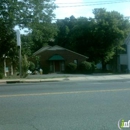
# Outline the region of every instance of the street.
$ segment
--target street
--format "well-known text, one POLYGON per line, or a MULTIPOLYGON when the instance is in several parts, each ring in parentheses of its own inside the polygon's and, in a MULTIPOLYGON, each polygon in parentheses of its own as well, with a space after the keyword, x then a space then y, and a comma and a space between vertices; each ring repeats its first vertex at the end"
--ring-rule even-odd
POLYGON ((123 118, 126 121, 130 120, 130 81, 113 82, 109 81, 101 82, 72 81, 65 81, 63 82, 46 82, 40 83, 8 84, 0 85, 0 130, 119 130, 118 125, 118 121, 123 118))

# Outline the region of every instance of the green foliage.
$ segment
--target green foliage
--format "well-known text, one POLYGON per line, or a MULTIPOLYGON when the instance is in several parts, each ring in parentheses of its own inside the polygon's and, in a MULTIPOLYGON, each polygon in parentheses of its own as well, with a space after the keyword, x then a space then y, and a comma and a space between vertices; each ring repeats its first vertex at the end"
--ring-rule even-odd
POLYGON ((94 64, 91 63, 86 61, 84 61, 80 64, 79 69, 79 71, 82 73, 92 73, 94 70, 94 64))
MULTIPOLYGON (((54 23, 52 23, 52 20, 54 17, 53 11, 56 7, 54 3, 54 0, 10 0, 0 0, 0 58, 2 58, 3 54, 7 55, 7 54, 10 50, 11 47, 14 51, 14 49, 16 46, 16 35, 14 31, 14 27, 17 25, 22 29, 26 27, 28 28, 30 33, 22 38, 22 53, 30 56, 33 53, 38 49, 43 46, 44 41, 45 42, 48 42, 55 34, 56 36, 56 27, 54 23)), ((9 57, 11 56, 9 55, 8 55, 9 57)))
POLYGON ((91 71, 94 72, 95 72, 96 66, 94 62, 91 62, 91 71))
POLYGON ((3 79, 3 75, 4 74, 0 73, 0 79, 3 79))
POLYGON ((1 0, 0 3, 0 58, 2 58, 4 54, 7 56, 8 56, 12 59, 15 54, 16 56, 15 50, 16 46, 16 43, 14 28, 16 24, 16 16, 19 16, 15 14, 19 13, 18 12, 17 7, 17 2, 14 0, 10 1, 12 0, 1 0), (12 53, 11 50, 12 49, 14 50, 12 53), (11 52, 11 56, 10 53, 10 51, 11 52))
POLYGON ((22 61, 22 73, 23 77, 26 75, 29 68, 29 62, 26 55, 24 55, 22 61))
POLYGON ((50 42, 57 33, 56 34, 57 30, 56 25, 50 22, 50 24, 47 20, 46 22, 40 23, 37 25, 36 24, 34 28, 33 26, 33 30, 32 33, 29 35, 31 35, 32 41, 33 44, 30 44, 31 49, 33 53, 45 45, 45 43, 46 43, 50 42))
POLYGON ((32 62, 30 67, 32 68, 32 71, 35 65, 35 69, 39 69, 40 66, 40 56, 34 56, 34 55, 30 57, 29 57, 29 61, 32 62), (32 66, 32 67, 31 66, 32 66), (33 67, 33 68, 32 67, 33 67))
MULTIPOLYGON (((14 39, 14 33, 13 29, 9 26, 8 27, 2 18, 0 18, 0 58, 2 58, 5 53, 6 57, 10 52, 13 54, 15 54, 15 51, 11 52, 11 48, 12 49, 16 50, 13 48, 16 48, 16 45, 14 39)), ((9 56, 14 57, 12 55, 9 56)))
POLYGON ((69 17, 71 18, 66 18, 62 20, 57 20, 57 23, 56 23, 58 30, 57 34, 55 38, 54 44, 55 44, 59 45, 63 47, 72 49, 70 46, 70 36, 72 32, 72 30, 75 24, 76 20, 77 19, 73 16, 69 17))
POLYGON ((43 70, 43 74, 48 74, 49 72, 49 67, 47 66, 45 66, 41 69, 43 70))
POLYGON ((32 51, 31 47, 33 44, 33 43, 32 39, 31 34, 27 34, 29 35, 21 35, 22 47, 22 55, 26 54, 27 56, 31 56, 32 55, 32 51))
MULTIPOLYGON (((39 1, 34 0, 30 1, 31 0, 26 0, 26 2, 24 2, 24 4, 27 9, 29 8, 31 8, 31 10, 32 11, 28 12, 28 16, 25 18, 28 18, 27 21, 23 22, 24 23, 23 25, 28 27, 31 31, 27 35, 23 35, 22 38, 23 50, 23 54, 24 52, 29 56, 33 54, 33 53, 39 49, 45 45, 43 44, 50 42, 50 41, 57 33, 57 28, 55 23, 52 23, 52 19, 56 16, 53 13, 53 11, 56 7, 54 3, 54 0, 37 0, 39 1), (32 5, 30 6, 32 7, 28 7, 28 4, 32 5)), ((25 10, 27 11, 29 10, 25 10)))
POLYGON ((119 13, 115 11, 110 12, 105 9, 101 8, 102 9, 95 9, 93 10, 94 18, 90 18, 80 17, 76 19, 66 18, 63 20, 57 21, 57 26, 59 30, 58 34, 54 43, 70 49, 84 55, 88 56, 90 61, 94 61, 96 63, 101 62, 104 70, 106 65, 116 54, 116 52, 123 49, 122 45, 123 45, 125 39, 130 31, 130 23, 128 19, 124 18, 124 16, 119 13))
POLYGON ((0 79, 2 79, 4 75, 2 70, 0 65, 0 79))
POLYGON ((35 64, 33 62, 29 62, 29 70, 33 72, 35 69, 35 64))
POLYGON ((69 63, 66 67, 66 72, 71 73, 75 73, 77 68, 77 65, 74 63, 73 62, 69 63))

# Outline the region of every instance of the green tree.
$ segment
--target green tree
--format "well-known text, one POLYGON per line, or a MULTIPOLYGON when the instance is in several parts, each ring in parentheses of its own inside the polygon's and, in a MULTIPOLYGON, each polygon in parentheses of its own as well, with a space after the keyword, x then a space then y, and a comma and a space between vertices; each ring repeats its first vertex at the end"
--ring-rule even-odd
POLYGON ((29 62, 29 70, 33 72, 35 69, 35 64, 33 62, 29 62))
POLYGON ((95 16, 95 29, 93 31, 95 44, 94 45, 94 49, 96 56, 102 63, 103 70, 107 69, 106 68, 106 63, 111 59, 112 59, 117 49, 118 50, 123 49, 122 47, 123 41, 126 37, 128 33, 130 30, 130 24, 128 20, 129 19, 125 19, 124 16, 117 12, 116 11, 108 12, 104 9, 94 9, 93 12, 95 16))
POLYGON ((17 9, 18 5, 17 0, 1 0, 0 3, 0 60, 2 60, 3 55, 9 56, 10 53, 11 55, 10 54, 11 59, 12 57, 15 53, 15 51, 11 52, 12 49, 16 48, 16 42, 15 38, 16 39, 15 35, 14 28, 16 24, 16 20, 19 16, 18 15, 18 7, 17 9))
POLYGON ((32 36, 30 32, 29 34, 25 35, 21 35, 22 47, 22 55, 26 54, 27 56, 31 56, 33 52, 32 49, 32 47, 34 44, 32 40, 32 36))
POLYGON ((71 36, 69 43, 70 43, 70 47, 77 52, 78 52, 89 57, 90 62, 94 61, 96 63, 100 61, 102 62, 103 71, 104 69, 105 71, 107 62, 108 62, 112 59, 116 52, 122 49, 122 44, 125 42, 123 42, 127 35, 130 31, 130 23, 127 18, 126 20, 124 17, 124 16, 115 11, 109 12, 108 12, 104 9, 94 9, 94 11, 93 12, 95 17, 93 18, 86 18, 82 17, 78 18, 71 31, 71 36))
POLYGON ((50 22, 50 23, 46 21, 46 24, 45 22, 37 24, 38 25, 34 25, 34 27, 32 29, 32 33, 30 34, 32 38, 32 40, 31 49, 33 53, 39 49, 52 40, 55 35, 56 37, 57 31, 57 29, 55 24, 50 22))
POLYGON ((93 51, 93 48, 91 48, 93 37, 93 33, 92 31, 94 27, 94 24, 93 19, 89 19, 84 17, 79 17, 81 18, 77 18, 77 20, 71 32, 70 41, 71 45, 70 45, 73 50, 80 53, 84 55, 87 55, 88 57, 89 50, 90 52, 93 51))
POLYGON ((66 18, 62 20, 57 20, 56 24, 58 29, 57 36, 56 34, 55 40, 53 44, 56 44, 66 48, 71 49, 70 42, 70 36, 72 32, 71 32, 76 22, 76 18, 73 16, 69 17, 71 18, 66 18))
POLYGON ((9 51, 10 49, 16 47, 14 39, 14 31, 4 23, 4 22, 0 17, 0 60, 2 58, 4 54, 6 55, 9 51))
POLYGON ((25 77, 29 68, 29 64, 30 66, 28 59, 26 55, 24 55, 22 59, 22 73, 23 77, 25 77))
POLYGON ((52 23, 52 21, 55 16, 53 12, 53 11, 56 7, 54 3, 54 0, 26 0, 23 4, 24 4, 23 9, 24 10, 26 6, 26 8, 25 12, 28 12, 28 14, 23 14, 25 18, 25 22, 24 19, 22 19, 20 20, 23 20, 22 25, 30 30, 30 32, 29 34, 24 36, 22 44, 23 44, 23 48, 24 46, 26 51, 26 46, 28 49, 29 47, 31 51, 28 50, 28 53, 32 54, 33 53, 42 47, 44 44, 49 42, 57 33, 56 34, 57 30, 55 23, 52 23), (29 12, 27 11, 30 10, 29 12))
MULTIPOLYGON (((0 3, 0 58, 1 56, 9 51, 10 47, 14 46, 14 40, 16 44, 16 39, 14 31, 14 28, 16 25, 20 27, 21 28, 27 27, 29 30, 31 32, 33 41, 34 41, 33 46, 40 44, 46 41, 47 41, 55 35, 56 33, 54 25, 52 24, 52 20, 54 17, 53 11, 55 8, 54 0, 11 0, 1 0, 0 3), (37 43, 34 43, 36 42, 37 40, 37 43)), ((39 46, 36 48, 40 47, 42 46, 39 46)))

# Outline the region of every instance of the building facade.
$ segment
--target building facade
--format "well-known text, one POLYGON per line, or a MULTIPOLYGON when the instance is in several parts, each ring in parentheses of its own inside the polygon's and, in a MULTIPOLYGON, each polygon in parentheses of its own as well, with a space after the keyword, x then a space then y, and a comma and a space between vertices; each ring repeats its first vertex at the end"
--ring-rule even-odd
POLYGON ((72 63, 72 62, 78 65, 79 64, 82 62, 87 60, 89 58, 85 56, 75 52, 59 46, 57 45, 54 46, 47 46, 43 47, 34 53, 34 56, 39 56, 40 60, 39 59, 40 63, 40 66, 43 70, 43 72, 45 68, 49 69, 49 72, 55 73, 56 72, 64 72, 66 70, 66 66, 68 63, 72 63))
POLYGON ((125 41, 126 48, 124 49, 126 49, 126 53, 122 54, 120 54, 120 62, 119 60, 120 64, 120 71, 123 72, 121 71, 130 73, 130 34, 129 34, 125 41))

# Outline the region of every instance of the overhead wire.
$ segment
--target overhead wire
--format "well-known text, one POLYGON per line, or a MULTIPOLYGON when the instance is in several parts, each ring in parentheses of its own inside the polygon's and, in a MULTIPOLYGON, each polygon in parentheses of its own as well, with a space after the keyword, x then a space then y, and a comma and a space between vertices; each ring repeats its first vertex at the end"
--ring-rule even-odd
POLYGON ((115 0, 117 1, 103 1, 89 2, 82 2, 68 3, 56 3, 59 9, 60 8, 73 7, 77 7, 86 6, 90 6, 99 5, 112 4, 123 3, 130 2, 130 0, 122 0, 124 1, 120 0, 115 0), (69 4, 70 4, 70 5, 69 6, 69 4))
MULTIPOLYGON (((89 2, 91 1, 85 2, 73 2, 63 3, 65 2, 61 3, 55 3, 58 4, 79 4, 90 3, 88 4, 92 3, 96 3, 107 2, 122 2, 122 0, 113 0, 115 1, 111 0, 113 1, 109 0, 102 0, 98 1, 93 1, 89 2)), ((128 0, 123 0, 126 1, 130 1, 128 0)))

